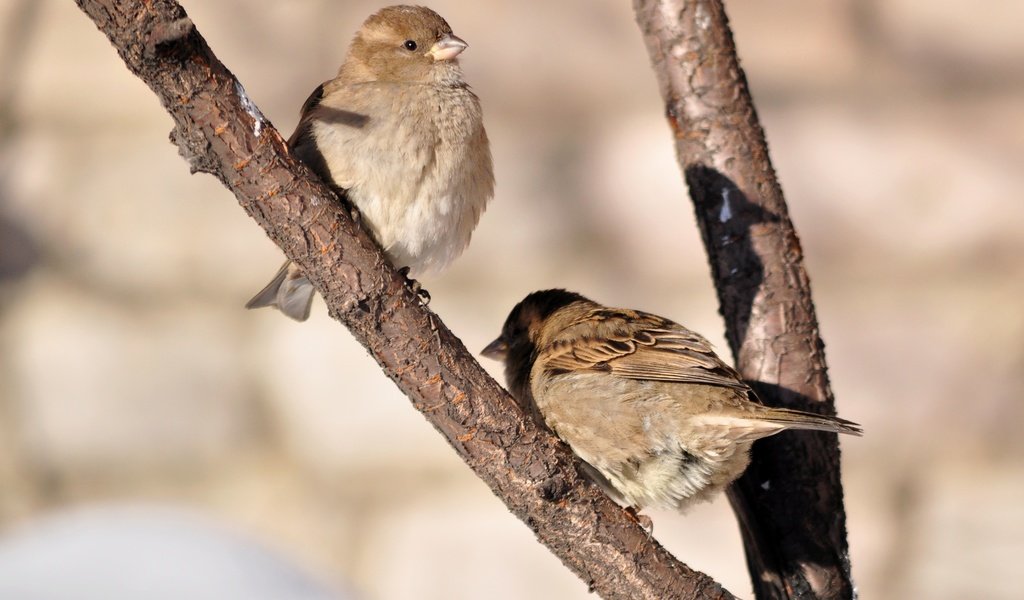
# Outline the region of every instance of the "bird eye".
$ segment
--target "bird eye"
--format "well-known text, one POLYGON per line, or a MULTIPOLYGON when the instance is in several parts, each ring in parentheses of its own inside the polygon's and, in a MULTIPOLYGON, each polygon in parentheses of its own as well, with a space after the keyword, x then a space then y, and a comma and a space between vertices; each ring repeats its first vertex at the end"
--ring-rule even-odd
POLYGON ((407 50, 411 51, 415 51, 417 48, 417 44, 415 41, 411 40, 407 40, 404 42, 404 46, 407 50))

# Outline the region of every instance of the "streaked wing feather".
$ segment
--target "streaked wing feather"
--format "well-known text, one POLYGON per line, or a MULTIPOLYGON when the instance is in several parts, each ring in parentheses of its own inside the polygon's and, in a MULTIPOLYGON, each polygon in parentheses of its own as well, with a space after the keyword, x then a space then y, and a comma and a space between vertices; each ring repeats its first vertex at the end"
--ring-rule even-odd
POLYGON ((746 390, 735 371, 716 356, 710 345, 703 337, 676 324, 645 313, 610 315, 608 309, 603 309, 602 323, 611 328, 612 334, 594 337, 583 337, 555 342, 543 351, 545 368, 555 374, 577 371, 603 371, 620 378, 710 385, 746 390))

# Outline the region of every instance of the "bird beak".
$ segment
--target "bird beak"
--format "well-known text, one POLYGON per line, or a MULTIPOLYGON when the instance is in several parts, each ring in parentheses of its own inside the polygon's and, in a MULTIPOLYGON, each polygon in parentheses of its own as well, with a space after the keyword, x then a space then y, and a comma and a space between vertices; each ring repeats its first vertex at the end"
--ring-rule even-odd
POLYGON ((505 340, 501 337, 499 337, 486 346, 481 353, 482 356, 492 359, 502 361, 506 358, 508 350, 508 346, 505 340))
POLYGON ((427 54, 431 56, 436 61, 445 61, 453 59, 469 46, 467 43, 455 35, 447 35, 432 46, 427 54))

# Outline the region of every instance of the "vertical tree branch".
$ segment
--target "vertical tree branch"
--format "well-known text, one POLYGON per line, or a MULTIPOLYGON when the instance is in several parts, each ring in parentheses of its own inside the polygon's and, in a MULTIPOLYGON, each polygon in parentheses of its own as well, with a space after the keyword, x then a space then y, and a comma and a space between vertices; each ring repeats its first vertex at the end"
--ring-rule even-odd
MULTIPOLYGON (((767 404, 834 414, 833 396, 828 383, 825 360, 800 245, 768 155, 767 146, 739 62, 721 0, 634 0, 635 12, 658 79, 677 150, 707 251, 726 326, 727 338, 741 372, 767 404)), ((847 546, 837 438, 831 433, 789 432, 755 443, 751 467, 730 490, 730 499, 741 525, 750 570, 758 598, 851 598, 853 592, 847 546)))
POLYGON ((510 396, 488 376, 459 340, 410 291, 370 237, 354 224, 329 188, 289 156, 282 138, 249 98, 233 75, 218 61, 183 10, 174 0, 75 0, 114 44, 127 67, 151 87, 176 123, 171 137, 194 170, 212 173, 233 191, 242 207, 303 271, 326 300, 331 316, 345 324, 390 377, 478 475, 563 563, 606 599, 728 599, 734 597, 713 580, 677 561, 599 490, 578 475, 579 462, 564 445, 524 416, 510 396))

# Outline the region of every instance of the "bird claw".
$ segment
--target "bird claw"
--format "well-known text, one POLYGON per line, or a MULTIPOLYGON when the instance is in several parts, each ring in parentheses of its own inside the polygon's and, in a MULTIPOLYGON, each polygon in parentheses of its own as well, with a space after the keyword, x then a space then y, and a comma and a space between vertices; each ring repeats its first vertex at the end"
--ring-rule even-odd
POLYGON ((349 203, 348 206, 348 212, 351 219, 356 226, 361 226, 363 221, 361 213, 358 208, 355 204, 349 203))
POLYGON ((628 517, 635 523, 645 530, 645 531, 649 540, 653 537, 653 521, 646 515, 640 514, 636 508, 630 506, 625 508, 625 511, 628 517))
POLYGON ((399 269, 398 271, 406 280, 406 284, 409 290, 415 295, 416 295, 424 306, 428 306, 431 300, 431 296, 428 291, 424 289, 418 281, 409 277, 410 267, 406 266, 399 269))
MULTIPOLYGON (((348 193, 345 189, 333 184, 333 182, 329 182, 328 185, 340 201, 343 208, 347 213, 354 224, 358 226, 362 226, 363 219, 360 210, 353 201, 349 198, 348 193)), ((307 107, 303 107, 303 113, 307 111, 307 107)))
MULTIPOLYGON (((653 522, 648 516, 640 514, 636 508, 631 506, 628 506, 624 509, 629 520, 640 526, 646 533, 646 541, 638 541, 636 546, 633 550, 634 557, 639 557, 642 551, 645 542, 648 544, 653 540, 653 522)), ((655 552, 655 560, 657 560, 657 555, 655 552)))

